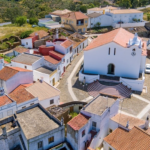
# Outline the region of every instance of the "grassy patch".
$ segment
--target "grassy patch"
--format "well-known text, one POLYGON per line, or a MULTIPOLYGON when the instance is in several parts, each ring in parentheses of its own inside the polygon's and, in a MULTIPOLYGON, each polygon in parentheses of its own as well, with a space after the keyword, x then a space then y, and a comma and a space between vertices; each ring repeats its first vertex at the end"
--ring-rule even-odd
POLYGON ((93 33, 104 33, 112 30, 114 28, 110 27, 100 27, 98 28, 93 28, 90 30, 92 34, 93 33))
POLYGON ((9 46, 6 42, 2 42, 4 43, 0 44, 0 50, 3 50, 9 48, 9 46))
POLYGON ((4 58, 4 60, 10 63, 11 61, 14 57, 14 56, 9 57, 5 55, 1 54, 0 55, 0 56, 4 58))
POLYGON ((147 20, 147 14, 150 14, 150 8, 146 8, 141 10, 143 13, 143 19, 146 20, 147 20))
POLYGON ((79 114, 75 112, 71 112, 69 115, 73 116, 71 117, 73 118, 77 116, 79 114))
POLYGON ((33 29, 32 25, 26 24, 25 25, 20 27, 14 24, 10 24, 12 25, 6 25, 2 27, 0 27, 0 34, 1 32, 0 36, 0 40, 5 39, 3 38, 8 38, 13 35, 18 36, 19 36, 24 32, 31 30, 34 32, 35 31, 43 30, 48 31, 48 29, 43 27, 34 27, 33 29))

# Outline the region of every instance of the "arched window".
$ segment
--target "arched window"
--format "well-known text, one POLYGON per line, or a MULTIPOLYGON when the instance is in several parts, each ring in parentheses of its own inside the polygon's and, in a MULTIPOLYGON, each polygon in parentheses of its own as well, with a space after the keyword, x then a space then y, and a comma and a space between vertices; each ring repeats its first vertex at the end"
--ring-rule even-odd
POLYGON ((115 68, 114 64, 109 64, 108 67, 108 74, 114 74, 115 72, 115 68))

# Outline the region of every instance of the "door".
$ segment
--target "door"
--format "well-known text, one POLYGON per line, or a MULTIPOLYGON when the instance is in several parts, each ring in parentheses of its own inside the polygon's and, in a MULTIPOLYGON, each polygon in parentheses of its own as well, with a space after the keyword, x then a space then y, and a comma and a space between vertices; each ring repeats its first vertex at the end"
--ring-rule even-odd
POLYGON ((55 84, 55 78, 53 78, 53 87, 55 84))
POLYGON ((70 107, 70 112, 73 112, 73 107, 74 106, 70 107))
POLYGON ((77 54, 78 52, 78 47, 77 49, 77 54))
POLYGON ((65 73, 65 65, 63 69, 64 71, 65 73))
POLYGON ((112 64, 109 64, 108 67, 108 74, 114 74, 115 68, 116 67, 112 64))
POLYGON ((70 64, 71 62, 71 56, 70 58, 70 64))

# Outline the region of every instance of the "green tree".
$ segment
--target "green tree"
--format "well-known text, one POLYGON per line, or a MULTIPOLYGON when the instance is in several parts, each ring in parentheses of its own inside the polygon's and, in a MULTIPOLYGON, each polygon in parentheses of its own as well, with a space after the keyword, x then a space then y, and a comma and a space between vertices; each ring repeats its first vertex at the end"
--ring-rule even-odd
POLYGON ((131 0, 120 0, 119 2, 119 6, 122 7, 131 8, 132 7, 131 0))
POLYGON ((80 6, 80 11, 82 11, 84 13, 88 12, 87 11, 87 7, 83 5, 80 6))
POLYGON ((38 19, 36 18, 30 18, 29 21, 29 23, 33 25, 34 24, 38 24, 38 19))
POLYGON ((27 19, 26 16, 20 16, 16 18, 16 25, 17 23, 20 27, 21 26, 26 23, 27 23, 27 19))

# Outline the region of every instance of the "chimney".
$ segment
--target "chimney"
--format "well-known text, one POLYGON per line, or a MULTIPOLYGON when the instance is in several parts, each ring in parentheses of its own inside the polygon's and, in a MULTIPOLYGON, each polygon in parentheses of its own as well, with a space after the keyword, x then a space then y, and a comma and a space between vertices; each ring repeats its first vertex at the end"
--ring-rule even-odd
POLYGON ((4 138, 7 138, 6 126, 4 125, 1 126, 2 130, 2 134, 4 138))
POLYGON ((59 37, 58 33, 58 29, 56 29, 56 37, 54 38, 58 39, 59 37))
POLYGON ((150 123, 149 115, 148 115, 145 122, 145 129, 147 130, 149 127, 149 121, 150 123))
POLYGON ((126 128, 130 127, 129 126, 129 121, 127 121, 126 128))

